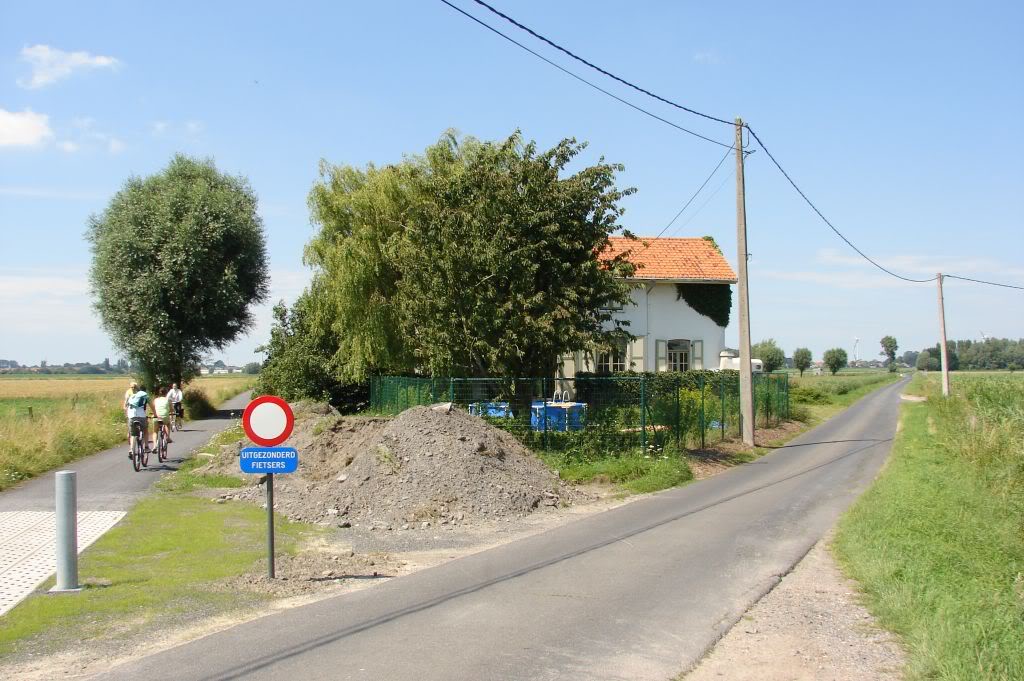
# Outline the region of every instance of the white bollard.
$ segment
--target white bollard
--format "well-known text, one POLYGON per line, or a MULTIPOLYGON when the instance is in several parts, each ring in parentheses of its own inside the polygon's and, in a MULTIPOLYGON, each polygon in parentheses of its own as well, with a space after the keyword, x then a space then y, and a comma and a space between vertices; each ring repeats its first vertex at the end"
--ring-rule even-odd
POLYGON ((56 495, 56 584, 52 591, 57 592, 73 592, 81 590, 78 579, 77 522, 77 506, 76 471, 60 471, 55 474, 56 495))

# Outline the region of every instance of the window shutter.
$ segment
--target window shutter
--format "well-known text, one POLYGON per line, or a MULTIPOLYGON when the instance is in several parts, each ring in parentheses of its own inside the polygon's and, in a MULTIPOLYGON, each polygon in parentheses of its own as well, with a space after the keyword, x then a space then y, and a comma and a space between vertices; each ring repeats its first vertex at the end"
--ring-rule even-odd
POLYGON ((696 370, 701 370, 704 368, 703 363, 703 340, 696 340, 692 342, 692 368, 696 370))
POLYGON ((655 371, 660 372, 667 371, 667 342, 664 340, 656 340, 656 356, 655 371))
POLYGON ((630 369, 635 371, 642 372, 646 370, 645 359, 645 337, 637 337, 630 345, 630 369))

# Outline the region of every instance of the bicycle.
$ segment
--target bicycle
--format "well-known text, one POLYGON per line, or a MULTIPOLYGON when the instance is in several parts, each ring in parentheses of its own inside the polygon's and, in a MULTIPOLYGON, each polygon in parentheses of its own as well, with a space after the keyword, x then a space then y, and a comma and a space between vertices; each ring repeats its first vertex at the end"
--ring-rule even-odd
POLYGON ((155 421, 154 425, 156 429, 156 452, 160 463, 166 462, 167 457, 167 448, 168 450, 167 434, 164 432, 162 419, 151 417, 155 421))
POLYGON ((183 410, 179 415, 177 408, 177 404, 171 406, 169 418, 170 418, 169 426, 170 432, 179 432, 183 430, 184 418, 183 410))
POLYGON ((148 467, 149 450, 143 429, 139 421, 132 419, 131 424, 132 444, 131 451, 132 455, 131 457, 134 470, 138 472, 144 467, 148 467))

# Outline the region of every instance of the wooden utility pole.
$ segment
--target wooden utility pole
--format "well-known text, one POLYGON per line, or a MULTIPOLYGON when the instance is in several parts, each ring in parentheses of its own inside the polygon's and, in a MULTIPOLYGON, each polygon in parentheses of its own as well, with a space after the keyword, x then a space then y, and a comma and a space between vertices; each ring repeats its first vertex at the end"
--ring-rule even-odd
POLYGON ((946 329, 944 314, 943 279, 941 271, 937 276, 939 315, 941 344, 940 347, 942 382, 942 391, 944 397, 948 397, 950 393, 950 384, 946 329))
POLYGON ((738 116, 735 120, 735 135, 737 198, 737 222, 739 321, 740 385, 740 408, 742 441, 749 446, 754 446, 754 428, 753 387, 751 363, 751 343, 749 319, 749 300, 747 266, 748 259, 747 246, 747 234, 745 212, 745 191, 743 145, 743 121, 738 116))

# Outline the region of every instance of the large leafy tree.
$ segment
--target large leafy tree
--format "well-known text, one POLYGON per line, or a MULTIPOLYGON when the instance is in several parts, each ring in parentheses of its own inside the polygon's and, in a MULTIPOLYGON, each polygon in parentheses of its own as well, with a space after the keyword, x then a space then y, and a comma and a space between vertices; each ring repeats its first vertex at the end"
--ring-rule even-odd
POLYGON ((886 335, 879 341, 882 348, 881 354, 885 356, 891 371, 895 369, 896 353, 898 349, 898 344, 896 338, 890 335, 886 335))
POLYGON ((149 178, 130 178, 101 214, 90 217, 87 235, 94 256, 90 275, 96 310, 116 345, 127 354, 148 385, 182 382, 194 376, 200 360, 212 350, 222 349, 252 325, 251 305, 265 299, 268 287, 267 260, 262 224, 257 212, 257 198, 245 179, 221 174, 211 161, 176 155, 165 169, 149 178))
POLYGON ((801 378, 805 370, 811 366, 812 360, 812 352, 807 348, 797 348, 794 352, 793 356, 794 366, 799 370, 801 378))
POLYGON ((318 268, 340 342, 334 363, 343 380, 361 380, 373 372, 425 371, 437 375, 489 375, 509 377, 550 375, 563 352, 610 343, 622 330, 606 330, 611 318, 607 304, 629 302, 629 286, 620 278, 634 271, 623 254, 609 260, 600 255, 622 212, 618 201, 633 190, 618 190, 613 181, 621 166, 601 162, 569 174, 566 169, 586 146, 570 138, 543 152, 517 134, 494 144, 447 134, 422 155, 385 168, 322 167, 322 176, 309 196, 314 219, 322 229, 307 249, 307 260, 318 268))
POLYGON ((763 364, 763 371, 769 373, 781 368, 785 365, 785 358, 784 351, 779 347, 774 339, 769 338, 754 345, 751 350, 751 356, 761 360, 763 364))
POLYGON ((830 371, 833 376, 842 368, 847 366, 848 356, 845 350, 841 348, 834 348, 826 351, 823 356, 823 363, 830 371))

